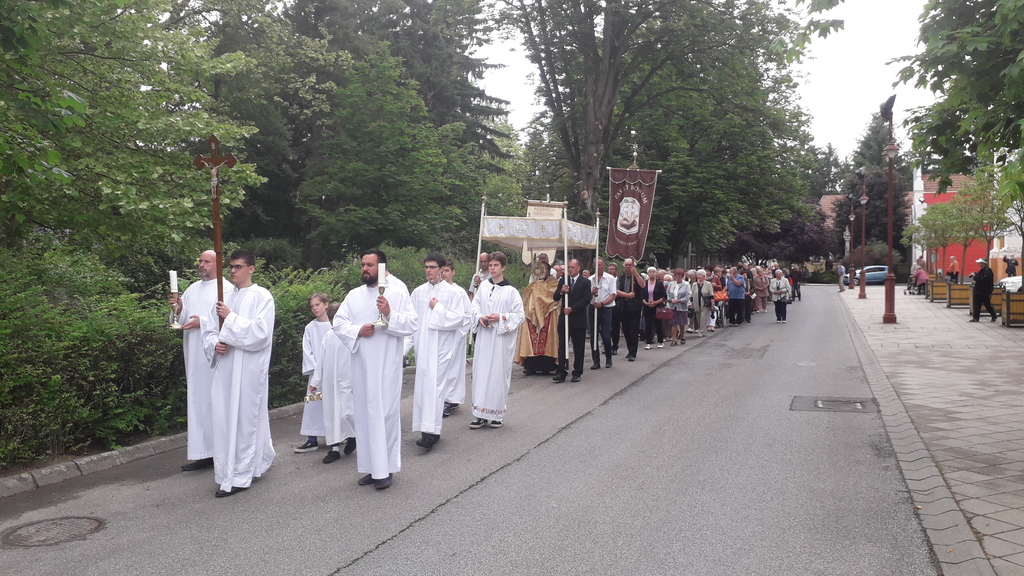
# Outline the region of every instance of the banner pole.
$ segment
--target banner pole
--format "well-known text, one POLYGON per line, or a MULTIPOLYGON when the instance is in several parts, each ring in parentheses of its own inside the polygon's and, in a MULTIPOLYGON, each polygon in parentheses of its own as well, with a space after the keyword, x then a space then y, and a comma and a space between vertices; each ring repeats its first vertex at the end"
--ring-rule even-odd
MULTIPOLYGON (((600 284, 602 279, 598 264, 598 260, 600 257, 599 241, 600 237, 600 214, 599 210, 595 214, 595 228, 597 232, 595 243, 594 277, 596 278, 598 285, 598 298, 600 295, 600 284)), ((594 315, 593 329, 591 331, 592 352, 596 352, 598 348, 597 342, 599 329, 598 322, 598 311, 597 307, 592 306, 594 315)))
MULTIPOLYGON (((568 269, 568 262, 567 217, 567 203, 563 205, 562 229, 563 243, 564 264, 563 273, 563 285, 569 286, 568 269)), ((566 362, 568 364, 569 350, 569 319, 564 310, 568 304, 568 292, 563 295, 564 338, 564 351, 566 362)))
MULTIPOLYGON (((474 256, 474 260, 478 263, 473 266, 475 267, 479 265, 478 259, 482 249, 482 237, 484 226, 485 209, 487 200, 486 196, 483 196, 481 206, 480 221, 478 233, 478 239, 477 250, 474 256)), ((472 288, 473 279, 471 275, 469 288, 472 288)), ((473 275, 476 275, 477 269, 473 275)), ((482 284, 482 277, 481 282, 482 284)))

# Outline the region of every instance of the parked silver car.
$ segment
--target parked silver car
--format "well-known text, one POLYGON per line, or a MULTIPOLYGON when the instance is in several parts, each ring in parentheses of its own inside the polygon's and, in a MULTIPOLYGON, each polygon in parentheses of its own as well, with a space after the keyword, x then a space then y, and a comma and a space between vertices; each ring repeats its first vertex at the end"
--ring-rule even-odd
POLYGON ((1022 276, 1015 276, 1013 277, 1008 277, 1001 280, 996 284, 997 287, 1001 287, 1005 291, 1014 292, 1018 292, 1022 291, 1022 276))

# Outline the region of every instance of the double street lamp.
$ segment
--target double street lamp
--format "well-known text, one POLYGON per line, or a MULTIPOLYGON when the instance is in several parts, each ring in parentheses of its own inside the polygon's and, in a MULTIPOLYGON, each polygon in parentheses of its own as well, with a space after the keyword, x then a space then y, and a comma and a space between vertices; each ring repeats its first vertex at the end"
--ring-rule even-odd
POLYGON ((883 324, 897 324, 897 318, 894 310, 895 288, 895 277, 893 263, 893 172, 894 160, 900 151, 893 139, 893 107, 896 95, 892 95, 880 108, 882 118, 889 121, 889 142, 882 152, 888 159, 888 270, 885 280, 885 310, 882 318, 883 324))
POLYGON ((866 205, 869 199, 866 193, 866 172, 864 166, 855 171, 862 184, 862 194, 859 199, 862 209, 862 246, 860 282, 858 299, 866 299, 866 284, 865 279, 866 257, 866 205))

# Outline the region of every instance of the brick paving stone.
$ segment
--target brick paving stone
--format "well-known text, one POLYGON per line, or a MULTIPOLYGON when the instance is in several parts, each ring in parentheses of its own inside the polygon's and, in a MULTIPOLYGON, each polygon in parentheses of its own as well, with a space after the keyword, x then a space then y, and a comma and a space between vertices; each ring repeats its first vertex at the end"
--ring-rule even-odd
POLYGON ((1024 553, 1024 546, 1014 543, 1008 541, 992 535, 983 535, 981 539, 982 546, 986 554, 990 556, 1002 558, 1024 553))
MULTIPOLYGON (((1024 495, 1013 493, 1002 493, 1000 494, 992 494, 980 497, 987 501, 1006 506, 1010 508, 1024 509, 1024 495)), ((979 490, 985 490, 980 487, 975 487, 979 490)))
POLYGON ((989 517, 1003 522, 1015 525, 1020 528, 1024 528, 1024 510, 1017 508, 1011 508, 1000 511, 993 512, 986 514, 989 517))
POLYGON ((992 560, 992 565, 997 575, 998 576, 1024 576, 1024 567, 1001 559, 997 558, 992 560))
POLYGON ((973 528, 979 532, 986 535, 996 535, 1001 533, 1013 531, 1022 528, 1019 525, 1001 521, 992 516, 977 516, 970 519, 970 523, 973 528))
POLYGON ((1012 510, 1007 507, 980 499, 966 499, 959 502, 959 507, 965 512, 974 515, 991 515, 997 512, 1012 510))
POLYGON ((1005 532, 1000 534, 998 538, 1005 540, 1024 546, 1024 529, 1020 529, 1013 531, 1005 532))

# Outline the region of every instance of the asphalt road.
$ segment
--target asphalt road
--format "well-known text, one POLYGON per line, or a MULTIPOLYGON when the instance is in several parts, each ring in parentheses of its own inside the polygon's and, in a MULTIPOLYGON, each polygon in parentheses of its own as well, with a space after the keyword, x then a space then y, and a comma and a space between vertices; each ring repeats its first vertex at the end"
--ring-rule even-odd
MULTIPOLYGON (((468 430, 468 409, 446 420, 440 444, 428 455, 413 444, 417 436, 406 428, 402 472, 386 492, 356 485, 355 457, 323 466, 320 453, 294 454, 290 448, 300 442, 297 416, 273 423, 278 458, 270 472, 245 494, 215 500, 212 472, 178 473, 185 451, 179 450, 0 501, 0 531, 28 522, 67 516, 89 516, 104 519, 104 529, 81 540, 47 547, 0 547, 0 575, 233 574, 451 574, 914 575, 937 574, 878 414, 791 411, 793 396, 871 397, 831 286, 804 288, 805 301, 791 306, 788 324, 775 324, 772 313, 755 315, 754 323, 679 347, 641 352, 637 363, 617 355, 615 368, 587 371, 581 384, 555 384, 545 378, 515 376, 504 428, 468 430)), ((403 425, 409 427, 411 399, 403 401, 403 425)))

